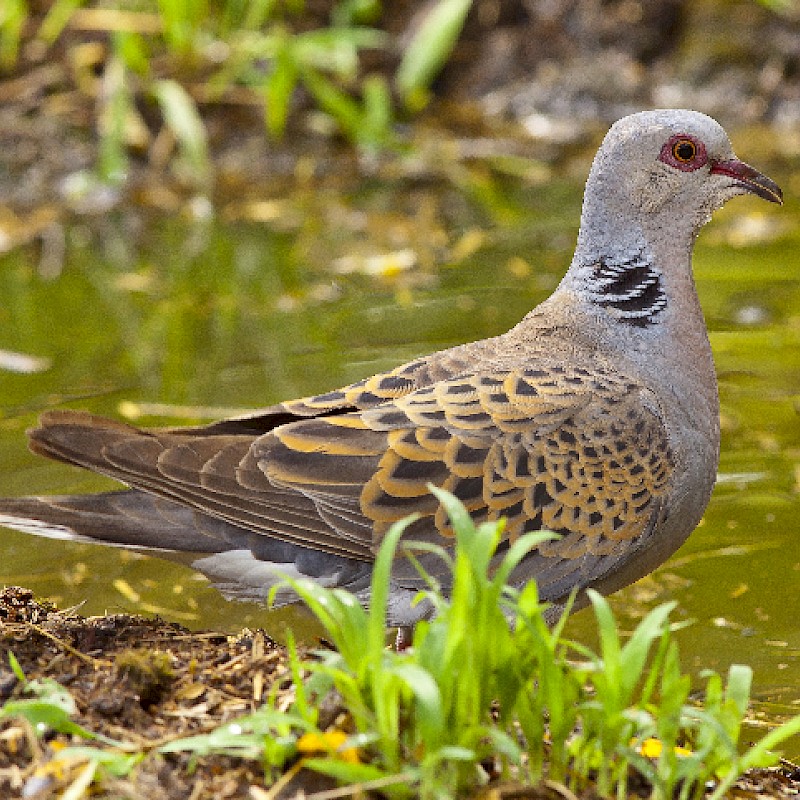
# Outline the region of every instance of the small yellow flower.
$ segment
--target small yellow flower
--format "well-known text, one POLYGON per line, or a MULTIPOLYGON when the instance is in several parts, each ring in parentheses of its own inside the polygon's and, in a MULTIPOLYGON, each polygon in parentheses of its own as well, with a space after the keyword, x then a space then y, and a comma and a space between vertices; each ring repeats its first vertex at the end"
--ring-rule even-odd
POLYGON ((344 731, 335 730, 322 733, 312 732, 306 733, 301 736, 297 743, 298 750, 305 755, 327 754, 347 763, 361 763, 357 748, 342 748, 348 737, 344 731))
MULTIPOLYGON (((659 758, 663 750, 663 746, 662 742, 654 738, 648 738, 639 743, 639 751, 644 757, 654 759, 659 758)), ((692 754, 690 750, 682 747, 674 747, 674 754, 679 757, 686 757, 692 754)), ((630 744, 635 745, 636 740, 632 740, 630 744)))

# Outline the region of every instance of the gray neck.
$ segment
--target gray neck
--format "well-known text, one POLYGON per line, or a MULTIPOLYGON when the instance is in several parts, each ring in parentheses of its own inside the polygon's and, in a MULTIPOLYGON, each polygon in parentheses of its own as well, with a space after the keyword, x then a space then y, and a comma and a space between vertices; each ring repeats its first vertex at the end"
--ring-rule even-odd
POLYGON ((658 386, 662 400, 684 409, 686 416, 709 425, 710 442, 716 439, 718 401, 713 361, 706 328, 692 273, 692 249, 701 221, 689 215, 676 219, 671 209, 638 209, 613 186, 586 194, 593 199, 585 204, 573 262, 552 299, 554 306, 570 309, 567 314, 576 334, 599 352, 611 354, 619 370, 640 377, 647 385, 658 386))
POLYGON ((696 233, 690 219, 676 219, 669 209, 640 208, 632 204, 628 187, 616 181, 607 181, 596 173, 591 175, 587 187, 575 255, 562 285, 624 325, 645 328, 666 323, 679 306, 684 314, 689 304, 692 312, 699 313, 691 270, 691 251, 696 233))

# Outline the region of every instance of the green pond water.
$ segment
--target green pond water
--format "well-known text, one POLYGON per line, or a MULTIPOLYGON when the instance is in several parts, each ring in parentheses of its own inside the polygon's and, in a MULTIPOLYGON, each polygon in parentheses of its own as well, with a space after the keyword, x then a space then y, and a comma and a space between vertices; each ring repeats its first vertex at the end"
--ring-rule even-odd
MULTIPOLYGON (((0 352, 0 495, 87 492, 111 487, 111 482, 28 454, 23 433, 46 407, 80 407, 149 424, 186 423, 336 387, 420 354, 506 330, 555 287, 570 259, 579 213, 585 158, 567 178, 534 171, 533 178, 503 178, 480 166, 443 181, 361 181, 351 191, 304 190, 291 197, 230 201, 215 219, 145 214, 136 210, 111 213, 103 220, 65 224, 66 250, 60 275, 43 278, 37 248, 19 249, 0 257, 0 349, 40 359, 21 363, 0 352)), ((790 190, 783 210, 749 198, 736 198, 699 237, 694 266, 720 376, 723 436, 719 483, 703 523, 679 552, 653 575, 617 594, 612 603, 628 629, 653 605, 673 598, 679 603, 674 619, 695 621, 678 633, 684 666, 697 674, 704 666, 723 671, 734 662, 753 665, 756 710, 766 724, 800 709, 800 219, 791 195, 791 174, 771 173, 790 190)), ((279 637, 286 624, 308 625, 299 612, 272 612, 226 601, 187 568, 113 549, 36 539, 4 529, 0 533, 0 583, 26 586, 66 607, 81 603, 81 613, 150 612, 195 628, 261 626, 279 637)), ((571 620, 570 634, 592 643, 594 619, 584 610, 571 620)))

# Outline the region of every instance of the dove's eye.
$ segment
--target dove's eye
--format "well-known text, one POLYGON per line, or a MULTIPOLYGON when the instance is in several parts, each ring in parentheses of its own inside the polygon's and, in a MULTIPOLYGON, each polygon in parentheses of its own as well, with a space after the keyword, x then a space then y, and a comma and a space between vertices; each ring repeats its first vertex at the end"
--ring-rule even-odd
POLYGON ((662 148, 660 156, 661 161, 682 171, 694 171, 707 163, 707 156, 705 147, 701 141, 687 134, 677 134, 669 139, 662 148))
POLYGON ((697 149, 695 143, 688 139, 683 139, 672 145, 672 154, 679 162, 686 163, 690 162, 695 157, 697 149))

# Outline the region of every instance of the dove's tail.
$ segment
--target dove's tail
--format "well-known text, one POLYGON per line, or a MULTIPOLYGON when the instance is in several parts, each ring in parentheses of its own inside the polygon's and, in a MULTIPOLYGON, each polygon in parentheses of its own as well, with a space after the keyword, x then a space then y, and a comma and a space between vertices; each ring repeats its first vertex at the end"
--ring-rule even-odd
MULTIPOLYGON (((229 599, 265 603, 273 588, 287 577, 312 578, 323 585, 341 586, 356 592, 365 590, 369 584, 371 563, 342 558, 261 535, 178 504, 137 490, 122 490, 93 495, 0 498, 0 526, 43 537, 116 546, 139 551, 189 565, 203 574, 229 599)), ((274 605, 297 601, 296 595, 289 588, 279 588, 274 598, 274 605)))

